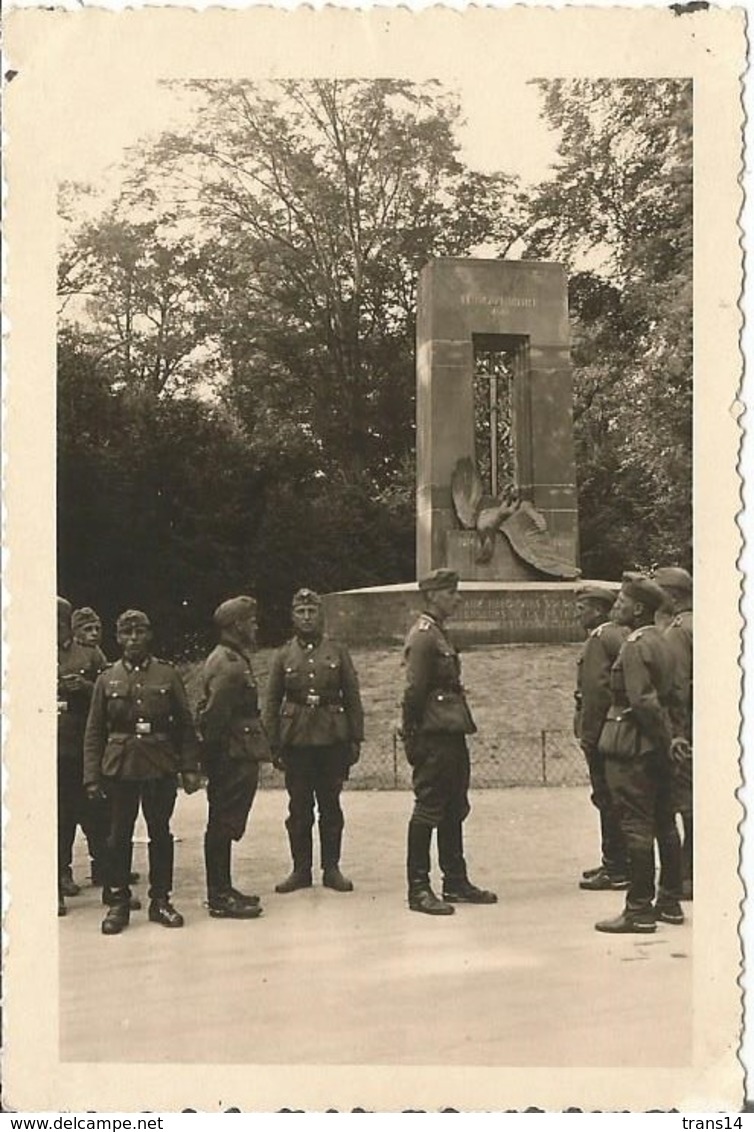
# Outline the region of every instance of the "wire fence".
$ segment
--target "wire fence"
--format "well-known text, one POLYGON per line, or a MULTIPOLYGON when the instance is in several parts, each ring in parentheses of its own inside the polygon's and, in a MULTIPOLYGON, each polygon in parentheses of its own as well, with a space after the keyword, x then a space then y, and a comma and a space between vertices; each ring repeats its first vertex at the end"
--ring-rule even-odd
MULTIPOLYGON (((524 786, 574 786, 587 784, 589 779, 584 756, 570 731, 549 729, 536 731, 512 731, 495 737, 485 736, 474 737, 469 741, 472 771, 471 777, 472 787, 477 789, 524 786)), ((359 762, 352 768, 347 788, 355 790, 382 790, 411 789, 411 770, 400 742, 395 736, 386 735, 382 742, 368 742, 364 744, 359 762)), ((260 784, 270 789, 283 786, 283 775, 264 766, 260 784)))

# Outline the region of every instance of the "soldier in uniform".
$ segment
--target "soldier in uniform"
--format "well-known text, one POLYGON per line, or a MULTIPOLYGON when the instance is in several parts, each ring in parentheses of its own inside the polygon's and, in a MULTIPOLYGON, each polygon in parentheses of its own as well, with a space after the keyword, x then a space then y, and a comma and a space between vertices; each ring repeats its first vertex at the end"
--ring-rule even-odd
POLYGON ((623 583, 611 614, 613 621, 630 629, 611 671, 611 703, 600 736, 599 751, 605 757, 607 783, 619 815, 628 850, 629 886, 624 910, 618 918, 598 922, 594 927, 600 932, 655 932, 657 920, 678 925, 685 919, 679 902, 681 886, 681 854, 673 807, 670 750, 672 737, 668 709, 674 677, 673 656, 663 634, 652 621, 665 599, 660 587, 643 575, 631 572, 623 574, 623 583), (655 904, 655 838, 660 852, 660 883, 655 904))
POLYGON ((231 844, 243 836, 258 784, 260 762, 271 761, 270 748, 260 719, 257 684, 251 662, 256 643, 256 600, 244 595, 225 601, 215 610, 214 621, 219 633, 219 642, 205 662, 202 676, 203 694, 198 710, 199 731, 203 739, 203 766, 208 778, 207 794, 209 807, 204 849, 209 915, 215 918, 254 919, 263 913, 257 895, 246 895, 233 887, 231 879, 231 844))
POLYGON ((339 797, 350 768, 358 759, 363 738, 363 712, 357 675, 347 648, 324 635, 321 599, 312 589, 301 588, 293 595, 292 612, 294 636, 275 653, 271 664, 264 711, 265 722, 276 766, 284 770, 289 799, 289 814, 286 822, 293 861, 292 873, 275 887, 278 893, 289 893, 312 885, 312 837, 315 798, 319 813, 320 864, 323 870, 323 885, 339 892, 350 892, 354 885, 339 870, 344 820, 339 797))
POLYGON ((102 632, 102 626, 100 616, 90 607, 83 607, 72 612, 71 625, 74 641, 92 647, 101 648, 102 632))
POLYGON ((102 869, 106 853, 107 815, 102 805, 88 800, 83 785, 83 744, 86 721, 95 681, 107 662, 100 650, 77 642, 73 637, 71 625, 72 606, 65 598, 57 597, 57 631, 58 635, 57 680, 58 757, 57 764, 58 812, 58 915, 66 915, 65 897, 77 896, 80 891, 72 876, 72 852, 77 826, 81 825, 88 839, 94 869, 102 869))
POLYGON ((682 842, 683 874, 682 895, 684 899, 693 899, 693 772, 692 749, 693 654, 692 577, 686 570, 678 567, 665 567, 655 570, 654 579, 666 595, 669 622, 665 630, 665 638, 672 651, 675 662, 675 674, 670 709, 672 735, 671 756, 673 762, 674 798, 676 812, 680 815, 683 833, 682 842))
POLYGON ((117 618, 116 635, 123 657, 100 674, 94 688, 84 741, 84 782, 90 798, 105 793, 110 803, 111 824, 108 878, 112 902, 101 928, 105 935, 119 934, 129 923, 131 894, 129 887, 133 832, 140 805, 147 825, 149 840, 149 921, 171 928, 183 927, 184 919, 169 901, 173 878, 173 841, 169 825, 177 796, 177 776, 180 771, 185 792, 190 794, 199 788, 198 744, 182 680, 173 665, 151 655, 151 625, 146 613, 129 609, 117 618))
POLYGON ((622 644, 629 632, 628 628, 610 621, 608 616, 616 597, 614 589, 599 584, 584 584, 576 588, 577 609, 580 623, 588 635, 578 662, 574 730, 587 762, 592 789, 591 800, 599 814, 601 841, 601 865, 584 871, 579 887, 586 890, 624 889, 628 887, 626 844, 607 784, 604 758, 598 751, 599 738, 610 703, 610 673, 622 644))
POLYGON ((418 582, 425 601, 425 610, 409 631, 404 648, 406 683, 402 705, 402 736, 407 757, 413 768, 414 809, 408 826, 407 869, 409 909, 432 915, 452 915, 455 903, 493 904, 498 900, 494 893, 478 888, 469 881, 463 847, 462 824, 470 811, 468 796, 470 765, 466 736, 477 731, 461 685, 461 662, 445 631, 445 624, 458 602, 458 575, 452 570, 439 568, 418 582), (437 898, 430 885, 430 852, 432 832, 436 827, 439 861, 443 877, 443 900, 437 898))

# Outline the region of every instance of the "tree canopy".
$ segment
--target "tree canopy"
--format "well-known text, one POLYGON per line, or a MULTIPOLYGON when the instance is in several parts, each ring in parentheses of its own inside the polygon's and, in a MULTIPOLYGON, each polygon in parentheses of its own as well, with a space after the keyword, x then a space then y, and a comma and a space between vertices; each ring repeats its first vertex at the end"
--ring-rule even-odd
POLYGON ((185 130, 164 135, 130 161, 120 197, 98 215, 75 219, 82 186, 65 186, 60 201, 69 232, 60 249, 59 445, 60 587, 76 602, 97 605, 110 616, 120 604, 141 601, 164 620, 171 646, 190 640, 215 603, 235 590, 256 589, 268 640, 284 632, 290 591, 301 583, 328 589, 402 581, 414 576, 414 351, 416 275, 425 262, 438 255, 514 254, 561 260, 569 267, 576 394, 575 419, 584 572, 613 578, 626 566, 688 560, 690 535, 691 403, 691 90, 684 81, 542 82, 543 113, 561 136, 553 176, 526 195, 510 172, 479 173, 463 165, 457 136, 459 105, 439 84, 389 80, 218 82, 183 84, 195 107, 185 130))

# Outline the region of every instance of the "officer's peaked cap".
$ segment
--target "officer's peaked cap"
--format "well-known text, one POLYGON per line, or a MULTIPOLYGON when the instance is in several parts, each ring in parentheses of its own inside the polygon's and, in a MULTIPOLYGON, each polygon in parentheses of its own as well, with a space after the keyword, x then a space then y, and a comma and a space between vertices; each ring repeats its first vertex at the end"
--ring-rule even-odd
POLYGON ((647 609, 654 612, 664 606, 666 601, 666 595, 659 585, 647 576, 637 572, 625 572, 622 576, 622 588, 632 600, 643 603, 647 609))
POLYGON ((322 599, 320 595, 315 591, 306 587, 302 587, 295 592, 292 601, 292 609, 298 606, 311 605, 321 606, 322 599))
POLYGON ((147 628, 151 628, 151 624, 147 614, 142 611, 130 609, 123 612, 119 615, 116 621, 116 631, 119 632, 126 629, 139 626, 147 628))
POLYGON ((257 602, 253 597, 246 595, 240 595, 222 602, 214 612, 213 617, 215 624, 220 628, 228 627, 237 621, 243 620, 256 614, 257 602))
POLYGON ((663 588, 669 588, 691 593, 693 588, 691 575, 684 569, 680 567, 660 567, 654 571, 653 577, 655 582, 663 588))
POLYGON ((607 606, 612 606, 616 598, 617 590, 603 584, 597 583, 583 583, 576 587, 575 592, 576 599, 595 601, 607 606))
POLYGON ((74 610, 71 618, 73 631, 92 624, 101 625, 101 619, 97 613, 90 607, 84 607, 74 610))
POLYGON ((459 576, 457 572, 447 568, 439 568, 419 579, 418 584, 420 591, 427 593, 449 589, 457 589, 459 582, 459 576))

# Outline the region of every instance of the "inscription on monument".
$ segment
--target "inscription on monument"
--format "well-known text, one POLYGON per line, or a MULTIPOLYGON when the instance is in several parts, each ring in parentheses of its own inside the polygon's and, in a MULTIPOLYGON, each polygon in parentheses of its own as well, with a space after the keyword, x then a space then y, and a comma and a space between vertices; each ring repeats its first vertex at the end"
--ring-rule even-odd
POLYGON ((535 297, 515 296, 495 296, 479 294, 461 296, 460 303, 464 306, 510 307, 519 308, 533 308, 537 306, 537 301, 535 297))

